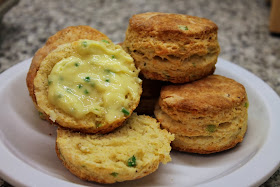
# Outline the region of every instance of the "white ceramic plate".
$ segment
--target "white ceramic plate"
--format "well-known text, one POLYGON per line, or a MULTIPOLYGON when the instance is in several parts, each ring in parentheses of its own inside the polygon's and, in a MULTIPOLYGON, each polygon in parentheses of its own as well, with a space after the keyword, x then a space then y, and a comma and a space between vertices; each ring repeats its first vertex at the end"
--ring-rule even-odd
MULTIPOLYGON (((116 184, 116 186, 193 186, 197 185, 202 186, 251 186, 259 185, 269 178, 278 168, 280 164, 280 151, 279 146, 280 138, 279 134, 280 130, 280 100, 277 94, 266 84, 251 73, 233 64, 222 59, 219 59, 215 74, 220 74, 234 79, 243 84, 246 88, 250 104, 249 109, 248 131, 243 142, 233 149, 221 153, 204 156, 200 155, 183 153, 172 151, 172 162, 165 165, 162 164, 157 171, 152 174, 141 179, 116 184)), ((1 121, 0 142, 0 175, 3 179, 16 186, 74 186, 85 185, 98 186, 99 184, 82 181, 73 175, 64 168, 56 155, 55 150, 56 127, 50 125, 46 122, 39 119, 38 113, 35 109, 27 91, 25 79, 31 60, 31 58, 9 69, 0 75, 0 117, 1 121)))

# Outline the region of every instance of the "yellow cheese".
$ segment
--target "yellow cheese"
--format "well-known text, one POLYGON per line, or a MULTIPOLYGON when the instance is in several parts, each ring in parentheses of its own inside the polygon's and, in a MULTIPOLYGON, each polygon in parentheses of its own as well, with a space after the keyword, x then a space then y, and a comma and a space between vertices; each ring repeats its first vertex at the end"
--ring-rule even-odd
POLYGON ((128 97, 136 98, 139 93, 140 85, 141 80, 138 77, 139 70, 136 69, 133 63, 133 59, 121 49, 122 48, 106 41, 79 40, 74 46, 76 52, 69 57, 61 60, 54 66, 48 78, 49 83, 48 94, 48 101, 70 115, 78 119, 83 118, 86 114, 92 113, 100 117, 104 118, 106 122, 110 123, 116 119, 126 115, 125 109, 130 107, 128 97))

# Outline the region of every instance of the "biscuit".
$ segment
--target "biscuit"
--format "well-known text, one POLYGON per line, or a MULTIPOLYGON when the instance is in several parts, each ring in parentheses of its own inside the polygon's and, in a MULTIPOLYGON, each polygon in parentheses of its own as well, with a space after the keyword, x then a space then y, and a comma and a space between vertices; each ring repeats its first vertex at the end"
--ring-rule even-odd
POLYGON ((71 131, 60 128, 57 130, 56 149, 57 155, 67 169, 79 178, 90 181, 94 181, 100 183, 112 183, 119 182, 141 178, 157 170, 160 162, 165 163, 169 162, 171 158, 169 154, 171 150, 170 143, 174 138, 174 136, 165 130, 160 129, 160 124, 153 118, 144 115, 138 116, 134 113, 128 120, 126 120, 124 125, 112 132, 104 135, 92 134, 85 134, 71 131))
POLYGON ((138 104, 142 90, 141 85, 141 81, 138 77, 139 72, 135 67, 132 59, 121 47, 106 40, 102 41, 84 40, 85 39, 61 45, 47 55, 41 63, 34 79, 34 92, 37 108, 45 114, 50 122, 74 130, 89 133, 106 133, 111 131, 121 125, 123 121, 129 117, 138 104))
MULTIPOLYGON (((36 52, 32 60, 28 73, 27 72, 26 82, 28 89, 30 95, 36 107, 36 98, 34 94, 34 79, 36 75, 41 63, 46 56, 60 45, 73 42, 74 41, 76 41, 80 39, 99 40, 105 40, 110 41, 110 40, 107 36, 95 29, 90 27, 91 26, 80 25, 82 26, 71 26, 61 30, 54 34, 53 36, 49 37, 45 45, 36 52)), ((40 116, 44 115, 41 111, 40 116)))
POLYGON ((190 83, 182 85, 169 85, 162 88, 158 104, 155 109, 155 116, 160 122, 162 127, 175 134, 175 139, 172 143, 173 149, 189 152, 204 154, 212 153, 222 151, 234 147, 237 143, 242 142, 244 136, 247 128, 247 115, 248 103, 246 91, 243 85, 231 79, 218 75, 211 75, 203 79, 190 83))
POLYGON ((200 79, 209 75, 213 74, 220 50, 217 37, 218 26, 208 19, 185 15, 179 14, 173 14, 153 12, 147 12, 149 13, 138 14, 131 17, 126 33, 125 39, 122 45, 125 50, 134 58, 136 66, 141 69, 141 73, 148 79, 167 81, 174 83, 182 83, 189 82, 200 79))

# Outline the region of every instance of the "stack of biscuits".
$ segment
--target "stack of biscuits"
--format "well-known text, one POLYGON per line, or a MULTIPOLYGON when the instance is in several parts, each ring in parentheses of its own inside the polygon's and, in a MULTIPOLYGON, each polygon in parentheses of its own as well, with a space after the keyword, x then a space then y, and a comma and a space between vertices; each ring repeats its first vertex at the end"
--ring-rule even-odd
MULTIPOLYGON (((153 12, 146 13, 135 15, 130 19, 125 40, 121 46, 134 58, 136 66, 141 69, 140 73, 144 76, 143 85, 147 79, 154 80, 154 85, 147 84, 151 88, 143 87, 143 94, 154 88, 154 91, 159 93, 156 104, 152 105, 156 101, 150 102, 150 107, 146 107, 146 103, 145 98, 141 98, 140 106, 145 106, 145 110, 149 109, 148 112, 154 109, 154 115, 161 124, 161 127, 176 135, 175 139, 171 144, 173 149, 186 152, 205 154, 219 152, 234 147, 237 143, 242 142, 244 136, 247 128, 247 114, 248 102, 246 92, 244 86, 234 80, 218 75, 213 75, 220 50, 217 35, 218 26, 208 19, 185 15, 153 12), (162 85, 161 90, 156 85, 162 85)), ((148 99, 155 99, 154 95, 146 94, 148 99)))
POLYGON ((81 179, 103 183, 113 183, 141 178, 157 170, 160 162, 166 163, 171 160, 170 153, 171 147, 176 150, 193 153, 206 154, 223 151, 231 148, 243 140, 247 127, 247 117, 248 102, 245 87, 234 80, 218 75, 213 75, 220 50, 217 35, 218 26, 208 19, 185 15, 153 12, 135 15, 130 19, 124 42, 120 45, 116 45, 104 34, 88 26, 76 26, 65 28, 49 38, 44 46, 35 53, 26 79, 29 92, 35 106, 41 117, 58 126, 56 144, 56 154, 66 168, 81 179), (137 115, 134 111, 149 115, 137 115))

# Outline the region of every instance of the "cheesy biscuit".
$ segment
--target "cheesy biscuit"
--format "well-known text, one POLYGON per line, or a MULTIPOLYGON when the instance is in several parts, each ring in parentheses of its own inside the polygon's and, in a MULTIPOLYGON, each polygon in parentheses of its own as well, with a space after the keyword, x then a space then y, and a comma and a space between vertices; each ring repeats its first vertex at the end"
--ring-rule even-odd
POLYGON ((142 90, 141 85, 141 81, 138 77, 139 70, 135 68, 133 60, 121 47, 106 40, 96 41, 83 39, 70 43, 58 46, 54 51, 50 52, 46 58, 41 63, 34 80, 34 90, 37 106, 43 113, 47 115, 50 121, 64 127, 79 131, 90 133, 106 133, 121 125, 124 120, 129 117, 138 104, 142 90))
POLYGON ((112 183, 141 178, 157 170, 160 162, 165 163, 169 162, 171 159, 169 154, 171 150, 170 143, 174 138, 174 136, 165 130, 160 129, 160 125, 155 119, 148 116, 138 116, 134 114, 127 120, 126 120, 123 126, 110 133, 104 135, 92 134, 85 134, 71 131, 60 128, 57 130, 56 151, 58 156, 66 168, 81 179, 103 183, 112 183))
POLYGON ((148 13, 138 14, 130 18, 129 25, 127 29, 125 39, 122 45, 125 50, 134 58, 136 66, 141 69, 141 73, 148 79, 167 81, 174 83, 182 83, 189 82, 200 79, 209 75, 213 74, 220 50, 217 37, 218 26, 208 19, 185 15, 154 12, 146 12, 148 13))
POLYGON ((100 40, 106 40, 110 42, 111 42, 109 38, 105 35, 97 30, 88 26, 83 25, 79 26, 71 26, 61 30, 54 34, 53 36, 49 37, 45 45, 36 52, 32 60, 26 79, 27 86, 29 91, 29 93, 36 107, 36 98, 34 92, 34 79, 36 75, 41 63, 46 56, 60 45, 73 42, 79 40, 79 39, 100 40))
POLYGON ((203 79, 194 82, 182 85, 170 85, 162 88, 159 100, 155 110, 155 116, 160 122, 162 127, 175 134, 175 139, 172 143, 172 147, 177 150, 189 152, 205 154, 222 151, 234 147, 237 143, 242 142, 244 136, 247 129, 247 115, 248 103, 246 91, 243 85, 231 79, 218 75, 211 75, 203 79))

